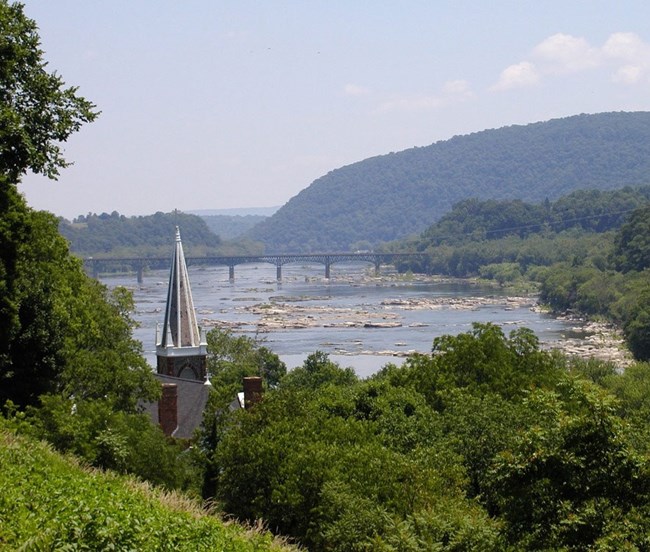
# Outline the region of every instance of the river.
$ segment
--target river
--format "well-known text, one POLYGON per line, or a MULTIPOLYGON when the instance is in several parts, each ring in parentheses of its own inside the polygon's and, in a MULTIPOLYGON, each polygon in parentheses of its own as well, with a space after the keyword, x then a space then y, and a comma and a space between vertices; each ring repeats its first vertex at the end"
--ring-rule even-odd
MULTIPOLYGON (((366 265, 334 265, 330 281, 325 279, 323 266, 284 265, 282 284, 275 281, 275 267, 268 264, 237 266, 235 283, 228 282, 228 267, 188 267, 198 323, 207 330, 214 326, 229 327, 235 332, 254 337, 281 357, 289 369, 302 364, 307 355, 317 350, 323 351, 342 366, 351 366, 361 378, 368 376, 389 362, 400 364, 409 352, 430 352, 433 338, 445 334, 455 334, 469 330, 473 322, 492 322, 501 325, 505 332, 524 326, 533 330, 543 344, 552 345, 574 332, 575 323, 557 319, 532 309, 534 298, 521 301, 512 300, 497 289, 468 282, 444 282, 419 279, 402 279, 396 275, 373 278, 366 265)), ((136 308, 134 318, 139 324, 133 336, 141 341, 148 362, 155 367, 155 326, 163 320, 167 288, 168 271, 151 271, 146 273, 142 284, 136 284, 134 275, 102 277, 102 281, 111 287, 121 285, 133 290, 136 308)))

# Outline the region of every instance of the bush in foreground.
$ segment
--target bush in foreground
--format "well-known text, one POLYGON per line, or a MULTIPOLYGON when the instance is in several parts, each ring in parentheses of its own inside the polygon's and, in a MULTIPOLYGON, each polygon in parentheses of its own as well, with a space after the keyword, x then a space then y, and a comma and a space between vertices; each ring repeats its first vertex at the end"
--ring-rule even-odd
POLYGON ((115 474, 87 470, 53 452, 47 445, 17 436, 4 428, 0 428, 0 518, 0 550, 99 550, 180 551, 185 550, 260 551, 289 549, 276 542, 269 534, 226 523, 202 510, 198 505, 176 494, 152 490, 149 486, 115 474))

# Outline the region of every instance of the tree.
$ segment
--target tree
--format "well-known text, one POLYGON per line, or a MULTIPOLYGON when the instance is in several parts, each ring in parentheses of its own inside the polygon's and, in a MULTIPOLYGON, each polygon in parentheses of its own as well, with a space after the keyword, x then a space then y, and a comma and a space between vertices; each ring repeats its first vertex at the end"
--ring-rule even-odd
POLYGON ((56 268, 68 263, 66 242, 58 236, 50 215, 30 210, 15 186, 27 169, 54 178, 66 164, 58 144, 79 128, 81 123, 95 119, 92 104, 77 96, 73 88, 64 89, 61 78, 46 71, 35 22, 24 16, 22 5, 0 0, 0 360, 0 400, 13 397, 20 404, 33 403, 38 394, 50 390, 62 366, 61 352, 66 313, 64 305, 57 304, 56 289, 62 273, 56 268))
POLYGON ((328 354, 321 351, 316 351, 308 356, 304 362, 302 367, 298 367, 291 371, 282 381, 282 387, 287 388, 294 388, 315 389, 327 385, 352 385, 358 380, 352 368, 342 368, 336 363, 329 360, 328 354))
POLYGON ((133 307, 130 295, 125 289, 110 290, 84 274, 80 261, 69 254, 66 242, 57 232, 57 221, 53 215, 28 208, 15 190, 10 189, 5 196, 12 200, 7 219, 21 221, 17 232, 2 218, 0 224, 0 242, 14 253, 12 262, 4 264, 0 284, 6 292, 2 294, 0 306, 0 405, 9 399, 20 406, 36 405, 41 394, 58 391, 79 398, 109 398, 115 408, 134 411, 139 398, 153 399, 157 396, 158 386, 141 354, 141 345, 131 337, 132 322, 128 314, 133 307))
POLYGON ((121 291, 111 292, 85 275, 79 260, 69 254, 66 241, 57 233, 58 222, 53 215, 29 208, 17 189, 18 180, 28 170, 56 179, 59 169, 67 166, 59 144, 97 115, 91 103, 76 95, 76 88, 66 88, 58 75, 46 71, 35 22, 24 16, 22 5, 0 1, 0 173, 0 401, 12 400, 21 407, 37 404, 39 395, 50 392, 62 392, 71 397, 108 400, 115 408, 134 412, 138 398, 156 398, 158 387, 141 354, 140 345, 132 339, 128 311, 132 306, 126 293, 121 291))
POLYGON ((474 323, 471 331, 456 336, 446 335, 434 339, 432 363, 437 380, 436 386, 442 391, 453 388, 466 388, 470 391, 490 392, 497 393, 506 398, 518 397, 527 388, 545 383, 555 376, 557 367, 552 356, 539 349, 539 341, 532 331, 527 328, 522 328, 512 331, 507 338, 500 327, 494 324, 474 323))
POLYGON ((215 328, 207 333, 208 353, 208 370, 212 384, 218 395, 217 406, 221 407, 230 403, 242 387, 244 376, 261 376, 267 388, 275 387, 286 373, 286 366, 277 355, 248 336, 235 336, 232 331, 228 329, 215 328))
POLYGON ((647 504, 650 481, 647 461, 633 450, 624 425, 616 413, 616 402, 610 395, 588 382, 566 377, 561 379, 554 390, 536 390, 523 403, 534 416, 534 423, 516 435, 513 445, 496 456, 488 486, 485 490, 485 500, 491 514, 501 516, 507 523, 506 534, 516 549, 535 550, 573 550, 604 549, 592 546, 599 540, 609 535, 620 539, 619 526, 627 528, 623 540, 628 539, 626 549, 642 549, 630 545, 644 540, 645 536, 634 535, 635 508, 647 504), (632 520, 625 519, 632 513, 632 520))
POLYGON ((617 266, 621 271, 626 272, 631 270, 642 271, 650 266, 650 207, 646 206, 633 212, 628 222, 622 226, 616 238, 615 255, 617 266))
POLYGON ((44 213, 39 214, 28 208, 14 186, 10 184, 0 189, 3 211, 0 221, 0 316, 0 400, 2 404, 8 398, 20 405, 35 403, 38 395, 53 390, 55 380, 61 372, 63 363, 62 352, 65 320, 67 314, 58 302, 55 292, 62 273, 58 266, 65 254, 65 243, 56 233, 56 226, 48 225, 48 215, 44 213))
POLYGON ((53 178, 58 177, 59 169, 70 165, 64 158, 59 144, 65 141, 85 123, 94 120, 98 114, 91 102, 77 95, 77 89, 73 87, 65 88, 63 80, 56 74, 47 71, 35 22, 24 15, 22 5, 17 3, 10 4, 7 0, 0 0, 0 173, 14 183, 28 170, 53 178))

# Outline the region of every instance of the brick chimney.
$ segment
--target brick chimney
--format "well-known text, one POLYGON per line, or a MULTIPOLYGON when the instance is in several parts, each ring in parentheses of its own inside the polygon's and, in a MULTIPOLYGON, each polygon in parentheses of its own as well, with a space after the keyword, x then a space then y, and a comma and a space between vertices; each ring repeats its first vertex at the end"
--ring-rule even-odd
POLYGON ((159 401, 158 408, 158 413, 159 423, 163 431, 166 436, 171 436, 178 426, 177 401, 178 392, 176 383, 162 383, 162 395, 159 401))
POLYGON ((243 378, 244 396, 244 408, 249 409, 261 400, 263 392, 262 385, 262 378, 258 376, 243 378))

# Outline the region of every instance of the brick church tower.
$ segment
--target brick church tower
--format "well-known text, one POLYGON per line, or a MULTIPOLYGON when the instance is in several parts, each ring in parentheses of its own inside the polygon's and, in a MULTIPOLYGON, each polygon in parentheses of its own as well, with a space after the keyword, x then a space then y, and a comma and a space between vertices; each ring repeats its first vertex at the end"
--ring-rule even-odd
POLYGON ((163 375, 192 380, 205 381, 207 377, 207 344, 204 335, 199 329, 194 308, 189 279, 178 226, 176 230, 175 245, 172 260, 164 322, 162 328, 158 325, 156 339, 157 373, 163 375))

